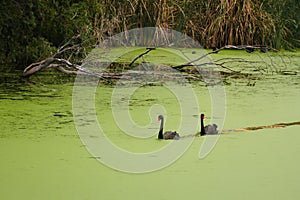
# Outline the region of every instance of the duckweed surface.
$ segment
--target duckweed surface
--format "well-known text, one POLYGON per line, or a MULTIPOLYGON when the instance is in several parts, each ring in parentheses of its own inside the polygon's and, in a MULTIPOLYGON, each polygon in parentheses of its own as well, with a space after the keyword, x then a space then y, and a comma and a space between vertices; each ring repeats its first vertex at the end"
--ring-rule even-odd
MULTIPOLYGON (((205 137, 197 137, 182 157, 170 166, 155 172, 143 174, 129 174, 113 170, 103 165, 90 155, 79 138, 73 121, 72 104, 72 93, 73 85, 69 83, 49 84, 50 80, 43 82, 39 74, 36 79, 40 81, 34 85, 27 85, 22 82, 16 81, 16 77, 9 74, 4 74, 5 78, 0 88, 0 104, 1 108, 0 117, 0 158, 1 162, 0 181, 0 198, 9 200, 20 199, 81 199, 150 199, 252 199, 299 199, 300 130, 300 126, 292 126, 284 128, 259 130, 239 133, 228 133, 221 136, 212 152, 203 159, 199 160, 198 154, 205 137)), ((283 75, 273 74, 263 75, 256 81, 255 86, 247 86, 247 80, 232 80, 231 84, 226 86, 227 109, 224 129, 231 129, 272 124, 283 122, 300 121, 300 67, 296 64, 300 62, 299 53, 294 55, 292 65, 288 66, 299 73, 295 75, 283 75)), ((96 98, 96 104, 97 116, 108 136, 116 145, 133 152, 146 152, 161 148, 170 141, 157 141, 156 136, 159 126, 158 122, 153 122, 153 137, 145 139, 138 139, 125 135, 118 127, 111 113, 111 95, 114 88, 100 84, 97 89, 96 98)), ((161 85, 152 85, 139 88, 128 100, 131 114, 134 121, 141 126, 150 123, 148 111, 152 104, 163 104, 169 116, 166 122, 166 129, 176 129, 181 111, 173 94, 168 92, 161 85)), ((209 123, 210 109, 210 97, 206 87, 201 83, 193 83, 198 98, 201 112, 207 113, 209 123)))

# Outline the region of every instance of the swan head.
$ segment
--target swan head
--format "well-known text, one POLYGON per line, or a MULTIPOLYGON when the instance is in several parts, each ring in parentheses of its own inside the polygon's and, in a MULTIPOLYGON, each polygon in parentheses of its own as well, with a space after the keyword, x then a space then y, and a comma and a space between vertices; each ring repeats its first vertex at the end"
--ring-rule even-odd
POLYGON ((201 119, 204 120, 205 119, 205 115, 203 114, 201 114, 201 119))
POLYGON ((163 120, 163 116, 161 115, 158 116, 158 121, 159 121, 163 120))

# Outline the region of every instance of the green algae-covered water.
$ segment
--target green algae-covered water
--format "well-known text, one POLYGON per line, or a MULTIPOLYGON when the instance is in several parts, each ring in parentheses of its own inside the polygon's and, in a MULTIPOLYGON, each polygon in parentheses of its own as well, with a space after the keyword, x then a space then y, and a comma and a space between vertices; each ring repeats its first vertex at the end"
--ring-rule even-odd
MULTIPOLYGON (((206 137, 196 137, 191 146, 178 160, 169 166, 154 172, 137 174, 127 173, 114 170, 102 164, 89 153, 80 139, 74 123, 72 105, 73 86, 72 81, 51 84, 55 78, 44 80, 48 75, 43 73, 32 78, 38 83, 29 85, 16 81, 17 77, 10 74, 4 74, 0 92, 0 131, 0 157, 1 161, 0 182, 0 199, 153 199, 262 199, 299 199, 300 173, 300 126, 292 126, 281 128, 222 134, 210 154, 203 159, 199 159, 198 153, 206 137)), ((254 126, 269 125, 277 123, 300 121, 300 99, 299 54, 293 54, 291 69, 298 72, 298 75, 287 75, 269 74, 260 76, 254 86, 247 86, 247 80, 232 80, 230 85, 226 85, 226 114, 224 129, 233 129, 254 126)), ((155 136, 158 131, 158 123, 153 123, 153 137, 138 139, 124 135, 115 122, 110 109, 113 87, 100 84, 97 88, 96 101, 97 116, 109 138, 117 145, 132 152, 148 152, 168 145, 170 141, 158 141, 155 136)), ((129 99, 130 111, 135 122, 142 126, 149 123, 148 109, 154 104, 163 104, 167 112, 179 117, 181 112, 173 94, 167 91, 161 85, 151 85, 138 89, 129 99)), ((193 83, 202 111, 210 115, 210 97, 205 86, 200 83, 193 83)), ((177 129, 178 118, 167 117, 166 129, 177 129)))

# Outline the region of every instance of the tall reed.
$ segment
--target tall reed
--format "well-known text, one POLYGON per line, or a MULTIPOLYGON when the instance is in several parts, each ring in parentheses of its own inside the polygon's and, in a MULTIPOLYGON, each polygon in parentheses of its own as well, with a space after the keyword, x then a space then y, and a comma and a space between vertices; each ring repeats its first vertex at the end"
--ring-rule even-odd
POLYGON ((199 41, 201 45, 207 48, 229 44, 236 45, 242 45, 246 44, 253 45, 265 45, 274 46, 274 40, 278 39, 278 30, 284 38, 287 31, 284 26, 278 29, 275 18, 269 13, 265 11, 262 3, 258 0, 209 0, 205 1, 193 0, 99 0, 98 4, 99 10, 94 18, 94 32, 97 37, 101 41, 105 36, 114 34, 134 28, 150 27, 167 28, 173 29, 185 33, 194 39, 199 41))

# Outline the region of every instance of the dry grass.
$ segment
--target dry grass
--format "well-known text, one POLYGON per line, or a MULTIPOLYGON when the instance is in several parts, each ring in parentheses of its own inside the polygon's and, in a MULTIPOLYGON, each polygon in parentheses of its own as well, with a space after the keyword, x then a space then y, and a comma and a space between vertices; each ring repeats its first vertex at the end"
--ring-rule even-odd
MULTIPOLYGON (((256 45, 260 44, 272 46, 276 33, 275 21, 270 14, 263 10, 262 5, 259 0, 215 0, 201 1, 187 0, 183 1, 177 0, 115 0, 111 1, 105 0, 99 0, 99 11, 96 15, 94 21, 94 33, 100 42, 105 37, 134 28, 150 27, 167 28, 177 30, 187 34, 194 39, 198 40, 200 44, 207 48, 217 46, 223 46, 227 44, 237 45, 242 44, 256 45)), ((286 27, 282 27, 283 36, 286 31, 286 27)), ((157 37, 162 36, 158 32, 157 37)))

